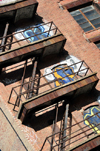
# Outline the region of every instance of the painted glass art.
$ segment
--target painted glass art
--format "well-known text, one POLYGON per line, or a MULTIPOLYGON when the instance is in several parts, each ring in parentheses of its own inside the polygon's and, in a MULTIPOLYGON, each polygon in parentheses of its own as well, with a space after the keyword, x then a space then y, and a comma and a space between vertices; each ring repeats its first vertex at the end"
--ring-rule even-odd
POLYGON ((83 117, 85 121, 84 124, 90 126, 88 127, 92 128, 92 130, 96 133, 100 133, 100 124, 99 126, 100 122, 100 112, 99 114, 100 110, 100 107, 96 106, 94 106, 90 108, 85 111, 84 110, 83 117), (94 115, 95 114, 97 115, 94 115))
POLYGON ((68 56, 67 56, 65 60, 61 61, 59 64, 55 64, 52 66, 44 69, 44 73, 45 77, 46 78, 48 82, 52 81, 56 79, 58 79, 58 81, 55 81, 54 84, 56 86, 60 86, 62 84, 68 83, 77 79, 77 75, 76 77, 77 74, 80 78, 80 76, 84 76, 87 70, 85 66, 81 63, 83 62, 74 56, 70 55, 68 56))
POLYGON ((23 33, 26 38, 30 37, 28 40, 31 42, 36 41, 40 39, 47 38, 45 37, 51 36, 49 34, 45 32, 45 29, 42 25, 38 26, 40 25, 36 26, 36 27, 29 30, 27 30, 23 33))
POLYGON ((24 1, 22 0, 0 0, 0 6, 3 6, 11 4, 16 3, 20 1, 24 1))
POLYGON ((69 67, 71 68, 65 67, 63 65, 59 65, 61 66, 56 67, 53 69, 54 73, 53 72, 55 79, 60 79, 57 81, 55 81, 55 87, 58 86, 62 85, 60 84, 65 84, 75 80, 74 73, 73 75, 74 71, 73 73, 73 68, 69 67))

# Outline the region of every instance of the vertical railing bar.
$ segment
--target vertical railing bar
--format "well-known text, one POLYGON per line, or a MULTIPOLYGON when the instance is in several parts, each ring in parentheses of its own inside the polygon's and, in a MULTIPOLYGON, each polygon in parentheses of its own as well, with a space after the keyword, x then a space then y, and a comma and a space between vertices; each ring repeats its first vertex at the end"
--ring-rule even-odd
POLYGON ((42 151, 47 140, 47 138, 46 138, 42 146, 40 151, 42 151))
MULTIPOLYGON (((19 98, 21 98, 21 95, 20 94, 21 94, 24 83, 25 75, 27 65, 27 61, 26 59, 24 66, 23 76, 22 77, 20 89, 19 91, 19 98)), ((17 100, 18 105, 19 107, 20 99, 17 100)))
POLYGON ((8 101, 9 104, 10 102, 11 96, 14 88, 12 88, 8 101))
POLYGON ((31 43, 27 40, 29 39, 26 39, 26 38, 23 33, 24 32, 21 32, 22 36, 23 34, 24 40, 25 38, 28 43, 31 43))
POLYGON ((89 69, 88 67, 87 70, 85 74, 85 76, 86 76, 89 69))
POLYGON ((78 76, 78 73, 80 70, 83 64, 83 61, 82 61, 78 71, 77 74, 78 76))
POLYGON ((37 36, 39 35, 43 32, 40 32, 40 34, 35 34, 34 30, 34 26, 31 30, 32 30, 34 34, 33 38, 34 37, 36 36, 39 40, 40 38, 37 36))
MULTIPOLYGON (((56 111, 54 112, 56 112, 55 119, 53 122, 53 129, 52 134, 56 133, 55 132, 55 128, 57 120, 58 112, 58 102, 55 107, 56 111)), ((53 134, 51 141, 51 146, 50 151, 52 151, 53 141, 55 136, 53 134)))
POLYGON ((13 110, 15 110, 15 107, 18 106, 17 102, 18 98, 18 94, 14 105, 13 110))
MULTIPOLYGON (((36 58, 35 60, 34 65, 32 72, 32 81, 30 87, 30 89, 33 89, 34 84, 35 80, 34 81, 37 69, 38 62, 36 58)), ((32 97, 32 92, 30 90, 29 97, 29 98, 32 97)))
MULTIPOLYGON (((65 139, 62 140, 64 141, 66 138, 67 137, 66 134, 68 121, 68 116, 69 108, 69 104, 66 104, 64 116, 64 123, 63 130, 64 128, 63 135, 63 139, 65 137, 65 139)), ((62 144, 62 149, 64 145, 65 147, 65 143, 62 144)))
MULTIPOLYGON (((64 69, 66 68, 62 69, 66 76, 66 78, 67 76, 69 80, 72 81, 69 76, 71 75, 68 75, 67 75, 64 69)), ((72 75, 74 74, 70 74, 72 75)))
MULTIPOLYGON (((54 22, 52 23, 55 25, 56 29, 57 27, 54 22)), ((62 32, 58 29, 58 30, 60 33, 62 32)))
POLYGON ((89 66, 88 66, 86 62, 84 62, 87 67, 88 67, 91 72, 93 72, 89 66))
POLYGON ((3 36, 1 44, 1 46, 3 46, 2 50, 1 48, 0 51, 1 52, 5 51, 5 44, 4 46, 6 39, 9 26, 9 23, 6 23, 6 25, 3 36))
POLYGON ((52 23, 54 22, 51 22, 50 29, 49 27, 47 38, 49 35, 50 30, 51 32, 52 23))
POLYGON ((24 95, 26 94, 23 94, 23 96, 25 99, 26 101, 26 97, 24 95))
POLYGON ((56 35, 58 28, 56 26, 55 34, 53 35, 56 35))
MULTIPOLYGON (((61 137, 62 125, 62 119, 61 122, 60 127, 59 140, 59 145, 61 141, 61 137)), ((61 148, 58 144, 58 151, 59 151, 60 147, 61 148)))

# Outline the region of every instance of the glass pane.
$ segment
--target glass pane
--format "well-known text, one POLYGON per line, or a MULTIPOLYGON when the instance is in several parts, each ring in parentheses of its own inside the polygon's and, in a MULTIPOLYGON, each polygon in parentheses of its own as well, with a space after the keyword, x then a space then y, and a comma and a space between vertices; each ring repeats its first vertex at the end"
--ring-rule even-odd
POLYGON ((88 19, 92 19, 93 17, 98 18, 96 17, 100 16, 95 10, 94 10, 84 13, 88 19))
POLYGON ((100 42, 95 45, 100 49, 100 42))
POLYGON ((86 12, 94 9, 95 8, 91 5, 92 6, 88 6, 84 8, 80 9, 84 14, 86 12))
POLYGON ((94 29, 93 28, 91 25, 90 27, 84 28, 83 27, 84 32, 86 32, 94 29))
POLYGON ((94 25, 100 23, 100 18, 96 19, 95 19, 90 22, 94 25))
POLYGON ((81 19, 84 18, 82 14, 75 16, 73 16, 76 21, 81 19))
POLYGON ((99 18, 100 16, 100 15, 96 13, 93 15, 87 16, 87 17, 90 21, 94 19, 99 18))
POLYGON ((73 16, 75 16, 81 14, 79 10, 77 10, 69 13, 73 16))
POLYGON ((96 11, 97 10, 92 10, 90 11, 89 11, 83 14, 85 14, 88 18, 88 16, 98 14, 96 11))
POLYGON ((96 14, 92 16, 88 16, 88 18, 90 21, 94 19, 99 18, 100 16, 99 14, 96 14))
POLYGON ((100 27, 100 23, 95 25, 94 24, 95 28, 99 28, 100 27))
POLYGON ((81 24, 79 25, 83 28, 86 28, 90 26, 91 26, 89 22, 85 22, 87 23, 81 24))
POLYGON ((87 22, 88 21, 84 18, 76 21, 80 24, 87 22))
POLYGON ((34 36, 34 34, 32 30, 30 29, 31 30, 27 30, 23 32, 23 33, 26 38, 31 37, 28 39, 31 43, 32 42, 36 40, 38 40, 38 38, 34 36))

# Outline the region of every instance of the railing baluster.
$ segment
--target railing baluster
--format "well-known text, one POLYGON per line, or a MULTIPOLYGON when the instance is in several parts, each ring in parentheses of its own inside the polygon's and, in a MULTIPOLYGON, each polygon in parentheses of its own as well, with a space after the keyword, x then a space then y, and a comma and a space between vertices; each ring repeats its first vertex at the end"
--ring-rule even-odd
POLYGON ((14 88, 12 88, 8 101, 9 104, 10 102, 11 96, 14 88))

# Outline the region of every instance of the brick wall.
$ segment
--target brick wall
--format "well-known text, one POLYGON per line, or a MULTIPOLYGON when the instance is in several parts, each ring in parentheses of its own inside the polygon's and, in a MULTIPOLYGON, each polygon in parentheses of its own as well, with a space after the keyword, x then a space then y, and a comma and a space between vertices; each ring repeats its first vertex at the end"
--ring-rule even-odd
MULTIPOLYGON (((77 57, 82 60, 85 60, 86 62, 93 71, 97 71, 98 73, 97 75, 100 79, 100 66, 99 62, 100 58, 100 51, 94 43, 89 43, 84 36, 84 32, 83 30, 70 14, 68 11, 69 10, 64 10, 60 9, 58 4, 58 0, 50 0, 52 1, 46 0, 38 0, 39 4, 37 11, 38 15, 44 18, 42 19, 48 21, 53 21, 63 34, 67 39, 64 49, 69 52, 68 53, 77 57)), ((100 90, 100 81, 97 86, 97 89, 100 90)), ((69 0, 68 1, 69 3, 69 0)))

